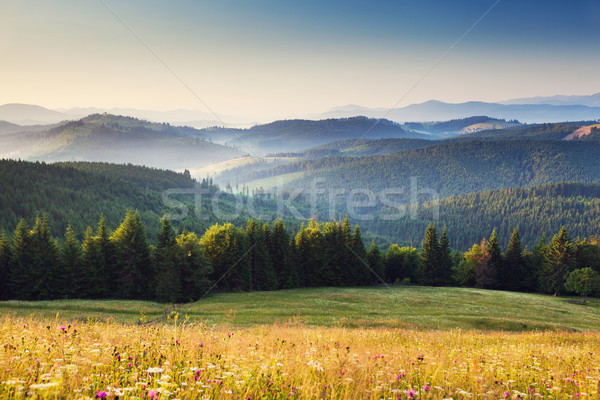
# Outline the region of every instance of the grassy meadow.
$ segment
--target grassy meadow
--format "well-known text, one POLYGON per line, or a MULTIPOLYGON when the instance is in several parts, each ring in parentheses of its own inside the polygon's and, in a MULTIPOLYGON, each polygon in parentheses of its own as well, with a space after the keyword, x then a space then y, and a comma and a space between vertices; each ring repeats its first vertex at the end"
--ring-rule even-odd
POLYGON ((596 330, 600 325, 600 302, 596 299, 589 299, 586 306, 581 305, 578 297, 555 297, 546 295, 459 288, 443 288, 408 286, 381 287, 364 288, 322 288, 285 290, 268 292, 214 293, 195 303, 174 306, 142 301, 100 300, 70 300, 29 302, 15 301, 0 302, 0 313, 22 317, 53 318, 58 314, 61 319, 81 321, 110 319, 117 322, 132 323, 142 319, 147 321, 162 315, 164 311, 173 309, 182 316, 187 315, 190 321, 212 327, 246 327, 258 324, 288 323, 294 321, 307 326, 363 328, 380 327, 418 329, 469 329, 519 331, 532 330, 596 330))
POLYGON ((106 301, 0 302, 0 398, 60 399, 65 398, 209 399, 214 398, 249 399, 329 398, 334 399, 508 399, 549 398, 553 399, 598 398, 600 394, 600 304, 595 298, 583 307, 578 299, 470 289, 396 286, 392 288, 326 288, 211 295, 196 304, 176 305, 169 317, 158 323, 139 325, 135 321, 155 318, 171 306, 135 301, 106 301))

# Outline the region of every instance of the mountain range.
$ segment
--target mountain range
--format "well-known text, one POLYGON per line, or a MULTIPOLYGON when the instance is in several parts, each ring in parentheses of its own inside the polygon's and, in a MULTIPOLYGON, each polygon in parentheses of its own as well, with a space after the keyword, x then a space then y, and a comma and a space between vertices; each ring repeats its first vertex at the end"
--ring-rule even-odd
MULTIPOLYGON (((480 115, 509 120, 517 119, 522 122, 532 123, 589 120, 600 120, 600 93, 590 95, 555 96, 519 98, 495 102, 472 101, 461 103, 451 103, 434 100, 393 109, 364 107, 359 105, 351 105, 336 107, 322 113, 307 115, 306 119, 347 118, 361 115, 372 118, 384 118, 398 123, 443 121, 480 115)), ((154 122, 168 122, 173 124, 204 128, 214 126, 224 126, 232 128, 250 127, 258 122, 232 115, 216 115, 210 112, 188 109, 179 109, 162 111, 127 108, 76 107, 52 110, 37 105, 21 104, 6 104, 0 106, 0 120, 23 125, 49 124, 67 120, 79 119, 88 115, 105 113, 130 116, 154 122)))
POLYGON ((371 108, 356 106, 350 106, 335 108, 316 117, 321 118, 342 118, 354 115, 362 115, 374 118, 385 118, 398 122, 443 121, 470 117, 476 115, 485 115, 489 117, 510 120, 518 120, 522 122, 530 123, 593 120, 600 120, 600 107, 592 107, 584 105, 565 104, 561 105, 541 104, 509 104, 491 103, 474 101, 462 103, 449 103, 433 100, 426 102, 393 109, 371 108))

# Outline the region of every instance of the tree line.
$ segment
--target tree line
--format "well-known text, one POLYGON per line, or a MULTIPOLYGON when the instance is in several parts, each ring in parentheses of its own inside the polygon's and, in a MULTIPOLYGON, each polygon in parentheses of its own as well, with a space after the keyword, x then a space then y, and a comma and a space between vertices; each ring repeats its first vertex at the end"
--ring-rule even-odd
MULTIPOLYGON (((576 275, 587 284, 593 282, 600 268, 600 247, 596 238, 573 242, 564 227, 547 243, 545 237, 531 250, 521 245, 519 230, 515 229, 505 251, 501 246, 495 231, 490 236, 463 253, 451 249, 448 233, 445 227, 439 235, 435 225, 428 226, 420 249, 392 245, 383 253, 373 241, 369 249, 365 248, 360 227, 351 225, 348 219, 323 223, 311 221, 296 232, 290 231, 281 220, 269 224, 253 219, 248 220, 246 226, 237 227, 230 223, 211 225, 201 237, 186 230, 176 233, 168 219, 161 219, 161 228, 153 245, 149 243, 139 212, 129 211, 118 228, 111 232, 102 217, 94 231, 89 226, 81 242, 69 226, 60 243, 52 236, 46 216, 38 216, 32 228, 24 220, 20 220, 11 236, 0 234, 0 299, 40 300, 68 298, 97 298, 144 299, 165 302, 185 302, 199 300, 211 289, 226 291, 272 290, 291 288, 325 286, 356 286, 398 282, 437 286, 461 286, 518 291, 535 291, 560 295, 580 291, 575 278, 569 284, 569 278, 576 275), (580 272, 583 267, 589 267, 589 271, 580 272)), ((594 294, 595 286, 586 293, 594 294)))

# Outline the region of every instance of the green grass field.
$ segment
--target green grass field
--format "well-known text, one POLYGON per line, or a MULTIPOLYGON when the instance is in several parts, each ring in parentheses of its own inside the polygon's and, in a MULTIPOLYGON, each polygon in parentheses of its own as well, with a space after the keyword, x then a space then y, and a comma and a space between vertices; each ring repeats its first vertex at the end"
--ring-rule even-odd
MULTIPOLYGON (((221 327, 225 326, 244 327, 256 324, 295 323, 307 326, 378 327, 428 329, 473 329, 518 331, 555 329, 568 330, 597 330, 600 325, 600 301, 591 298, 586 305, 582 305, 578 298, 572 298, 474 289, 398 286, 391 288, 384 287, 366 288, 323 288, 243 293, 213 293, 197 303, 176 305, 175 310, 182 319, 186 314, 192 322, 221 327)), ((159 316, 172 306, 143 301, 93 300, 62 300, 58 301, 24 302, 16 301, 0 302, 1 315, 30 316, 49 318, 58 315, 60 319, 77 320, 95 319, 100 320, 112 319, 118 322, 137 322, 143 314, 148 321, 159 316)))

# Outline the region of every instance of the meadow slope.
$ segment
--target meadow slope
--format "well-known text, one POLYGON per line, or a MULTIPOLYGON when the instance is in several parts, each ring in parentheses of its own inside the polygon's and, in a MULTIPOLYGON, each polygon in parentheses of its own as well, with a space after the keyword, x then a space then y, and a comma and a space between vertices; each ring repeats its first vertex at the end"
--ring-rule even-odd
POLYGON ((165 310, 176 313, 182 318, 186 315, 192 322, 219 327, 246 327, 258 324, 293 323, 309 327, 331 327, 366 328, 377 327, 419 329, 466 329, 520 331, 539 330, 558 330, 578 331, 597 330, 600 325, 600 300, 590 299, 587 306, 580 305, 578 298, 556 297, 544 295, 462 288, 443 288, 408 286, 382 287, 365 288, 321 288, 241 293, 214 293, 195 303, 174 306, 142 301, 100 300, 68 300, 33 302, 12 301, 0 302, 0 314, 22 317, 55 318, 68 321, 103 320, 110 319, 118 322, 133 323, 141 319, 147 321, 162 315, 165 310))

